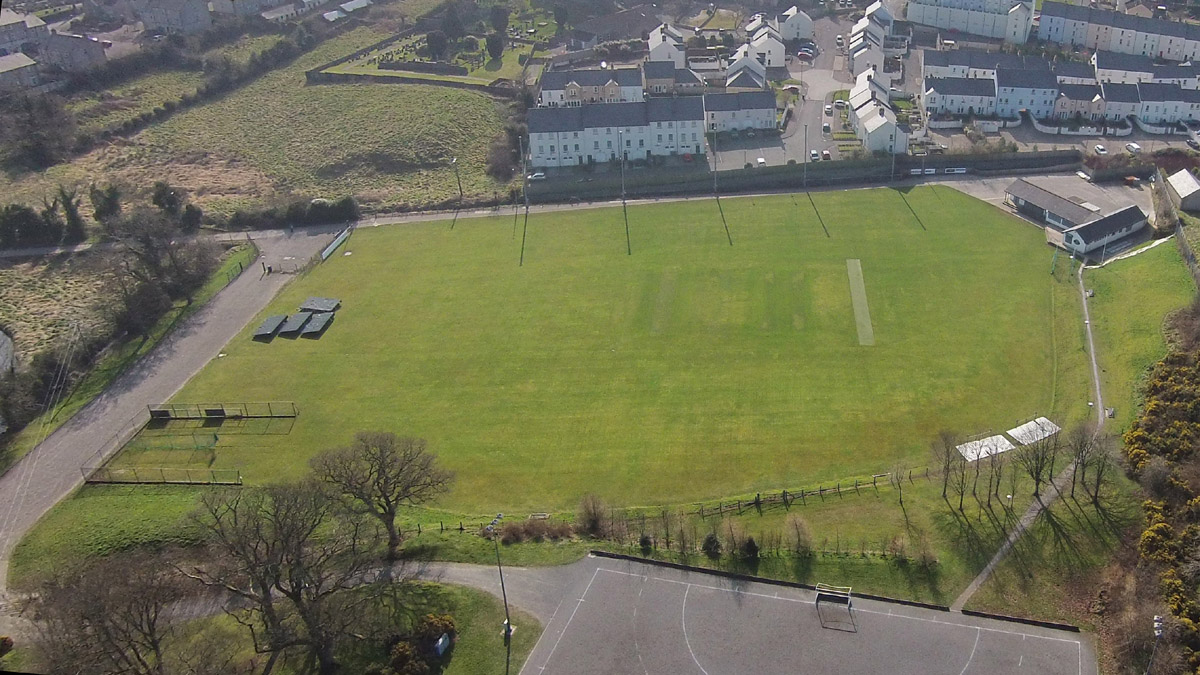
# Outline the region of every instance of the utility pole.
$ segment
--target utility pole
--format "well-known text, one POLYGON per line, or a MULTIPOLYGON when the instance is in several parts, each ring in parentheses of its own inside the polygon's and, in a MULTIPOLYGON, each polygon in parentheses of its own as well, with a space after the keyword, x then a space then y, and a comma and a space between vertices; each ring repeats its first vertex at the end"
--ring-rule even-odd
POLYGON ((499 513, 491 522, 486 529, 492 536, 493 541, 495 545, 496 556, 503 601, 505 606, 504 637, 506 642, 510 639, 514 629, 511 623, 501 562, 499 548, 499 533, 497 529, 498 522, 503 518, 503 514, 499 513))

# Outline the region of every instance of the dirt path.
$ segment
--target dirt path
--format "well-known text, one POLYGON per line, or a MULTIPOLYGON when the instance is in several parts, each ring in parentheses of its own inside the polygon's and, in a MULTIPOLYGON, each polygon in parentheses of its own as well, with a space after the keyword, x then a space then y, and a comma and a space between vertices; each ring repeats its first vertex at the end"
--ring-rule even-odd
MULTIPOLYGON (((106 447, 147 405, 166 401, 225 346, 276 294, 293 277, 279 274, 262 276, 257 267, 250 267, 204 307, 170 333, 157 347, 115 380, 105 391, 29 453, 0 478, 0 634, 4 634, 10 607, 6 598, 8 561, 15 545, 42 515, 82 483, 81 466, 98 451, 110 452, 116 448, 106 447)), ((328 231, 287 233, 264 233, 254 236, 266 263, 278 266, 285 259, 307 260, 331 239, 328 231)))

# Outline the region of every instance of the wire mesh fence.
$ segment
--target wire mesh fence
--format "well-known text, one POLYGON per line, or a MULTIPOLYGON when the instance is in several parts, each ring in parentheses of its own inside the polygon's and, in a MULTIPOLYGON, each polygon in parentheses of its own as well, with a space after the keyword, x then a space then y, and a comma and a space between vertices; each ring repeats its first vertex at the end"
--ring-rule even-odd
POLYGON ((100 466, 96 467, 83 467, 84 482, 92 484, 169 484, 214 485, 243 485, 242 475, 235 469, 208 469, 165 467, 119 467, 100 466))
POLYGON ((151 420, 204 419, 248 418, 290 418, 298 416, 298 408, 294 402, 284 401, 269 402, 207 403, 170 403, 147 406, 151 420))

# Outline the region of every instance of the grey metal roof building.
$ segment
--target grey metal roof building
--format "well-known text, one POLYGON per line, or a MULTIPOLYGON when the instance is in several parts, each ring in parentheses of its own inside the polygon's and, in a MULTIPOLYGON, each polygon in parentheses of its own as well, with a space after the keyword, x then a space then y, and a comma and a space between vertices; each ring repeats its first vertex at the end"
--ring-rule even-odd
POLYGON ((1093 221, 1082 224, 1068 230, 1067 233, 1074 233, 1078 235, 1085 246, 1094 246, 1115 234, 1136 229, 1145 224, 1146 216, 1138 206, 1131 204, 1125 208, 1093 221))
POLYGON ((1047 221, 1064 230, 1091 221, 1097 217, 1097 212, 1046 190, 1023 179, 1019 179, 1006 188, 1006 194, 1022 213, 1036 217, 1040 221, 1047 221))

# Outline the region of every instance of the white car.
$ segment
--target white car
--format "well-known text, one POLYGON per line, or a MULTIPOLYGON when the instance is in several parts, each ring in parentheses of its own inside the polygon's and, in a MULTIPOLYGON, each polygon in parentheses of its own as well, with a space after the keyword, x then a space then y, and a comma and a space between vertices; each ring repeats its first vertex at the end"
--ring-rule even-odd
POLYGON ((811 152, 810 150, 810 160, 813 161, 819 161, 820 157, 820 156, 816 150, 812 150, 811 152))
POLYGON ((1099 144, 1094 147, 1095 154, 1099 155, 1106 155, 1108 152, 1105 146, 1099 144))
POLYGON ((837 46, 839 47, 843 47, 844 45, 844 39, 842 35, 838 35, 835 41, 837 46))
POLYGON ((833 102, 833 106, 838 109, 848 108, 848 101, 842 99, 838 99, 833 102))
POLYGON ((824 108, 824 114, 828 116, 832 116, 833 114, 833 106, 831 105, 825 105, 824 108))
POLYGON ((1136 154, 1140 153, 1142 149, 1140 145, 1135 142, 1130 142, 1125 145, 1126 150, 1132 154, 1136 154))
POLYGON ((546 174, 543 172, 537 172, 528 175, 527 178, 531 181, 537 181, 546 179, 546 174))

